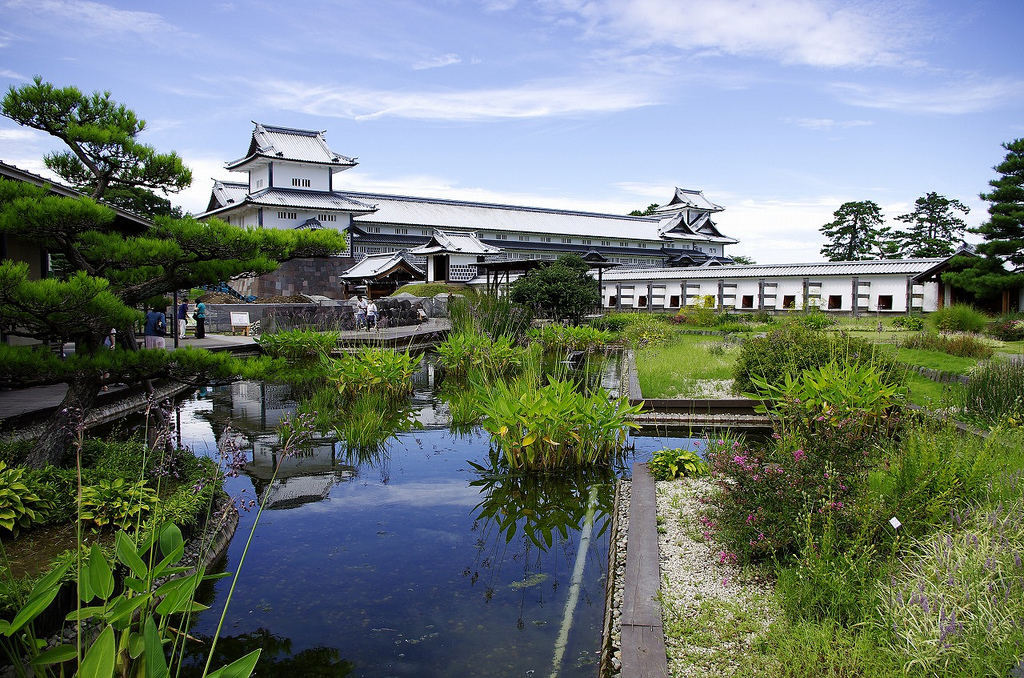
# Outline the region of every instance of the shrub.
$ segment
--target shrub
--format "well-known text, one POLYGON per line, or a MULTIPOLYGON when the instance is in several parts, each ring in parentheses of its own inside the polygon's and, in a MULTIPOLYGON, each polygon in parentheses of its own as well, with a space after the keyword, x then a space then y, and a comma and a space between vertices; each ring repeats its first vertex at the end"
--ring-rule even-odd
POLYGON ((127 531, 134 531, 144 522, 158 502, 156 492, 146 486, 143 480, 128 484, 122 477, 110 480, 102 479, 95 485, 83 486, 81 491, 82 497, 80 519, 84 521, 90 521, 98 527, 114 526, 127 531))
POLYGON ((905 338, 899 344, 901 348, 932 350, 964 358, 988 359, 994 355, 994 348, 974 335, 961 333, 953 334, 930 334, 922 332, 905 338))
POLYGON ((663 316, 646 313, 633 314, 624 332, 627 341, 635 350, 649 345, 661 343, 668 339, 670 332, 663 316))
POLYGON ((875 346, 861 339, 851 338, 844 334, 832 334, 811 330, 799 323, 788 322, 762 336, 752 337, 743 343, 734 370, 734 388, 742 393, 755 390, 753 378, 757 377, 770 384, 781 384, 786 375, 794 376, 806 369, 827 364, 831 361, 860 363, 865 362, 877 364, 888 379, 893 378, 901 380, 903 376, 894 370, 895 362, 881 354, 875 346))
POLYGON ((331 351, 335 349, 340 336, 339 332, 320 332, 312 330, 295 329, 286 331, 260 335, 256 340, 263 352, 271 357, 284 358, 293 364, 304 365, 319 363, 330 358, 331 351))
POLYGON ((969 305, 961 304, 955 304, 935 311, 928 318, 940 332, 970 332, 979 333, 983 331, 988 322, 987 316, 982 312, 969 305))
POLYGON ((657 480, 670 480, 680 477, 700 477, 708 474, 708 465, 695 451, 679 448, 674 449, 665 449, 655 452, 652 459, 647 465, 652 476, 657 480))
POLYGON ((892 320, 892 325, 894 328, 911 331, 920 331, 924 329, 925 325, 924 319, 919 316, 898 316, 892 320))
POLYGON ((1020 341, 1024 340, 1024 319, 1008 317, 1010 318, 1002 318, 988 328, 988 333, 993 337, 1002 341, 1020 341))
POLYGON ((589 324, 599 330, 604 330, 615 333, 622 332, 629 324, 634 314, 618 312, 616 313, 610 313, 590 320, 589 324))
POLYGON ((837 319, 829 315, 818 309, 813 309, 806 312, 800 319, 800 323, 809 329, 814 330, 823 330, 837 324, 837 319))
POLYGON ((21 530, 45 521, 53 503, 39 495, 36 482, 28 476, 25 468, 8 468, 5 462, 0 461, 0 529, 16 537, 21 530))

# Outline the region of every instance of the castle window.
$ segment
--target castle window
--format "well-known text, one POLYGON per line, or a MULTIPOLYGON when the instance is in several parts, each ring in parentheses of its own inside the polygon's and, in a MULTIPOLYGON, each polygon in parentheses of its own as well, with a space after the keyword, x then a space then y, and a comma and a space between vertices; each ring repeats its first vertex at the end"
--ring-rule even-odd
POLYGON ((408 229, 406 228, 400 228, 396 227, 394 230, 395 234, 403 235, 407 235, 408 233, 408 229))
POLYGON ((519 240, 522 241, 529 241, 530 239, 528 235, 519 235, 519 240))
POLYGON ((569 244, 571 244, 572 240, 571 238, 562 238, 562 243, 569 244))
POLYGON ((541 242, 551 243, 551 237, 546 236, 542 236, 540 239, 541 242))
POLYGON ((293 212, 279 211, 277 214, 278 218, 284 220, 293 220, 297 219, 297 213, 293 212))
POLYGON ((311 187, 311 180, 307 178, 292 178, 292 187, 311 187))
POLYGON ((380 227, 378 226, 366 226, 365 229, 367 233, 380 233, 380 227))
POLYGON ((322 222, 335 222, 337 219, 337 215, 331 214, 319 214, 317 217, 318 220, 322 222))
POLYGON ((592 240, 590 239, 582 239, 581 242, 584 245, 590 245, 592 244, 592 240))

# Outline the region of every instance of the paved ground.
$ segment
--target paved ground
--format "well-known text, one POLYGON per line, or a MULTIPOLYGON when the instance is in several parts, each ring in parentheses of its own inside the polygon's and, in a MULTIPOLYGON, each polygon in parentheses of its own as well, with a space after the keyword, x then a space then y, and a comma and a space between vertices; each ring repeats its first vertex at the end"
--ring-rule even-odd
MULTIPOLYGON (((66 385, 52 385, 24 389, 0 390, 0 421, 54 407, 60 403, 66 390, 66 385)), ((445 319, 431 319, 421 325, 381 329, 377 331, 352 331, 342 332, 340 342, 343 346, 374 345, 378 343, 411 340, 420 335, 446 330, 451 327, 445 319)), ((253 337, 238 335, 208 334, 205 338, 197 340, 191 337, 179 341, 179 347, 192 346, 212 350, 237 350, 256 345, 253 337)), ((173 337, 167 337, 167 350, 174 350, 173 337)), ((112 387, 110 393, 115 394, 118 387, 112 387)))

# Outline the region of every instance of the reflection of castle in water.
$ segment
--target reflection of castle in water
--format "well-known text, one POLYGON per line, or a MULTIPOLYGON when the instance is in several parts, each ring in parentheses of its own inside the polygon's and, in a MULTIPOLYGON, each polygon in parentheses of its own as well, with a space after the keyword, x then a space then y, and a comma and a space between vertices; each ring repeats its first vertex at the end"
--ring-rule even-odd
POLYGON ((334 484, 356 478, 359 468, 347 463, 348 458, 337 439, 326 437, 314 439, 297 451, 282 458, 282 444, 276 429, 285 419, 294 415, 298 405, 292 397, 292 387, 282 384, 268 384, 252 381, 242 381, 215 389, 212 395, 213 412, 209 414, 219 446, 223 448, 228 438, 238 450, 252 450, 252 460, 241 470, 251 479, 257 497, 266 497, 268 509, 280 509, 323 500, 327 497, 334 484))

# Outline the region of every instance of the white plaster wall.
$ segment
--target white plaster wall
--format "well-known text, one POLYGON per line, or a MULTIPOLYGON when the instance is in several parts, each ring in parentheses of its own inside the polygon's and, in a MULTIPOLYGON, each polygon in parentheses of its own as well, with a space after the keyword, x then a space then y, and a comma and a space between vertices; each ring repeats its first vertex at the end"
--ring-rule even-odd
POLYGON ((249 193, 265 189, 270 187, 269 178, 269 166, 265 165, 249 171, 249 193))
POLYGON ((274 186, 281 188, 300 188, 304 190, 311 190, 328 191, 330 187, 330 168, 312 165, 284 162, 274 162, 274 186), (303 179, 309 179, 311 185, 307 187, 296 187, 292 185, 292 178, 303 179))

